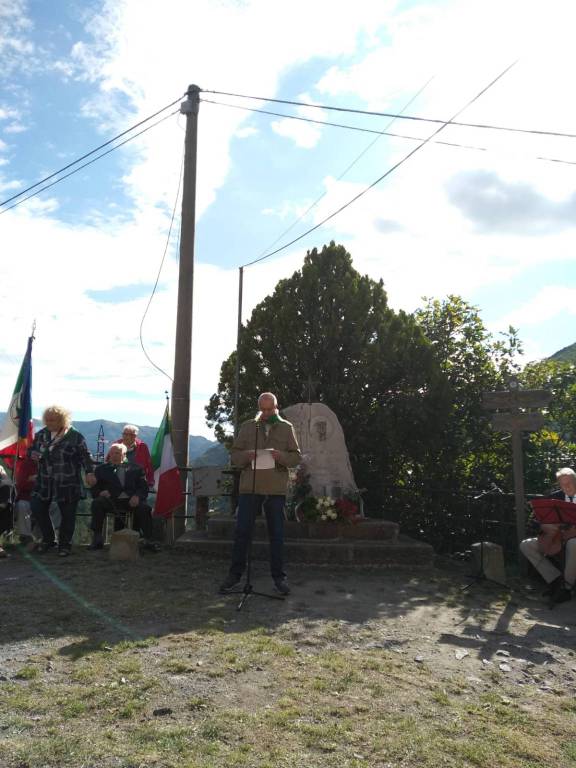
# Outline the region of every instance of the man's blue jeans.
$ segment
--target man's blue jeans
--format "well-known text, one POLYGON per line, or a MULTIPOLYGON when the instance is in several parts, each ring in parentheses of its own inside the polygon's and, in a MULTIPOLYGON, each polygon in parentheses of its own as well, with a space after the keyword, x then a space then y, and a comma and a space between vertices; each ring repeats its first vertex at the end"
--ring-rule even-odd
POLYGON ((247 554, 253 523, 258 512, 263 508, 266 515, 267 525, 270 544, 270 562, 272 578, 276 580, 285 577, 283 566, 284 514, 285 495, 276 495, 240 494, 238 504, 235 536, 230 573, 240 578, 246 566, 247 554))

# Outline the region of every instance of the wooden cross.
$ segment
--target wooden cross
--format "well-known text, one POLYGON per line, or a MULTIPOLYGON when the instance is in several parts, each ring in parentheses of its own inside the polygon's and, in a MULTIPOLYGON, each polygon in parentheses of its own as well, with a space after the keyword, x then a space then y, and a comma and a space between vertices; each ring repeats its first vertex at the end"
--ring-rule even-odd
POLYGON ((315 396, 316 396, 317 387, 322 383, 312 379, 309 374, 307 381, 301 382, 307 387, 308 393, 308 404, 311 404, 313 391, 315 396))
POLYGON ((511 378, 509 384, 509 390, 483 393, 482 405, 487 410, 508 411, 494 413, 491 418, 492 428, 497 431, 511 432, 512 444, 513 472, 515 496, 516 525, 518 544, 525 538, 525 499, 522 442, 522 432, 536 431, 542 428, 545 422, 545 416, 538 412, 527 412, 532 408, 542 408, 548 405, 552 396, 551 392, 547 390, 521 390, 517 378, 511 378))

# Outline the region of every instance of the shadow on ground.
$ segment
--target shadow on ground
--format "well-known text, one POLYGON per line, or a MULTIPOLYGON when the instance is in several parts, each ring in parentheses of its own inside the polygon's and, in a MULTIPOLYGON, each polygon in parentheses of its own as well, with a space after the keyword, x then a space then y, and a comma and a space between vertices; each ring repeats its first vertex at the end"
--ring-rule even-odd
MULTIPOLYGON (((382 622, 381 648, 401 644, 408 627, 423 633, 434 626, 438 643, 465 649, 483 659, 491 659, 504 644, 523 649, 523 657, 535 663, 547 663, 551 658, 550 645, 571 648, 575 639, 563 624, 575 625, 572 604, 550 612, 524 591, 512 593, 484 585, 462 593, 465 578, 461 571, 436 570, 430 573, 303 566, 291 569, 292 594, 285 602, 252 596, 241 611, 237 611, 238 596, 219 596, 216 590, 226 567, 176 549, 143 556, 139 561, 127 563, 110 562, 106 552, 91 553, 81 550, 64 561, 51 554, 37 557, 19 552, 0 564, 0 588, 3 599, 0 659, 13 644, 61 639, 59 654, 78 657, 108 643, 192 632, 221 631, 235 633, 263 627, 270 631, 298 620, 300 635, 313 634, 320 621, 340 624, 343 633, 373 622, 382 622), (524 621, 516 621, 519 610, 524 621)), ((254 589, 265 591, 273 586, 263 563, 255 564, 254 589)))

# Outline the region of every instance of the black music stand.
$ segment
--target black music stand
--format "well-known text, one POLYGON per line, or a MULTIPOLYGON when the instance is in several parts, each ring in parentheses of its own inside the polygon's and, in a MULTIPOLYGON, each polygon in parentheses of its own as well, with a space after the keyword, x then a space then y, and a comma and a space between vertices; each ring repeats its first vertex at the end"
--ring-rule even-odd
MULTIPOLYGON (((471 574, 472 579, 468 584, 461 588, 462 593, 481 582, 488 581, 499 586, 509 588, 507 584, 497 581, 486 576, 484 569, 484 546, 486 519, 483 512, 480 517, 480 529, 481 533, 480 544, 480 558, 479 569, 476 574, 471 574)), ((504 492, 493 482, 489 488, 484 490, 477 495, 473 497, 472 501, 479 501, 487 497, 498 495, 503 495, 504 492)))
POLYGON ((265 593, 254 590, 251 579, 252 573, 252 550, 253 534, 257 510, 256 491, 256 483, 258 439, 260 427, 260 423, 256 421, 255 438, 254 455, 252 475, 252 500, 250 517, 249 536, 246 557, 246 576, 244 585, 241 589, 233 590, 225 594, 241 594, 242 596, 237 606, 237 611, 241 610, 249 597, 258 596, 276 600, 284 600, 286 596, 265 593))

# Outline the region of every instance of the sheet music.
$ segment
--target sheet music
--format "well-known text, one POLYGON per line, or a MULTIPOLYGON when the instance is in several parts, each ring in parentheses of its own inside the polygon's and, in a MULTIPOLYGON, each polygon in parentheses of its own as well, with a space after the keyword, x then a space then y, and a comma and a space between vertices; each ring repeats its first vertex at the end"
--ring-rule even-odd
POLYGON ((258 449, 256 457, 256 467, 253 459, 252 464, 252 469, 260 470, 265 469, 275 469, 275 461, 272 455, 272 449, 258 449))

